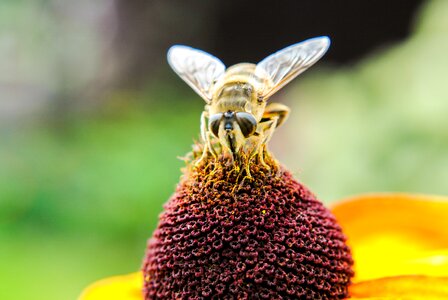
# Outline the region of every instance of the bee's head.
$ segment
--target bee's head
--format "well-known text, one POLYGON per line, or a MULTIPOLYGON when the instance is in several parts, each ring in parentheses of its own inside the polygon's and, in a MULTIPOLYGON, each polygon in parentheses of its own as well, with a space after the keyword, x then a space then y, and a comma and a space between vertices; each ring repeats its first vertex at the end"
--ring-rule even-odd
POLYGON ((238 126, 242 134, 246 138, 254 134, 257 127, 257 121, 253 115, 245 112, 241 112, 227 111, 228 112, 214 114, 210 117, 209 122, 209 127, 212 133, 218 138, 220 130, 223 130, 227 132, 231 132, 238 126))

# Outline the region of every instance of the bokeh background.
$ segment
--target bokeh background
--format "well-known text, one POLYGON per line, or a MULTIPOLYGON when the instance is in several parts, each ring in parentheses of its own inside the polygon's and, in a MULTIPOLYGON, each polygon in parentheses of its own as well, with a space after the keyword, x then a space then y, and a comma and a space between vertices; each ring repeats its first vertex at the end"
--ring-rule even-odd
POLYGON ((185 155, 199 132, 199 118, 204 102, 168 68, 165 58, 166 49, 174 43, 187 44, 214 54, 228 65, 243 61, 256 62, 275 51, 303 39, 327 34, 333 39, 330 51, 319 63, 272 98, 292 107, 290 119, 276 134, 270 145, 274 154, 326 203, 358 193, 394 191, 448 195, 448 0, 417 1, 213 1, 39 0, 0 0, 0 299, 75 299, 85 285, 102 277, 135 271, 140 267, 147 239, 155 228, 162 205, 174 190, 184 164, 178 157, 185 155))

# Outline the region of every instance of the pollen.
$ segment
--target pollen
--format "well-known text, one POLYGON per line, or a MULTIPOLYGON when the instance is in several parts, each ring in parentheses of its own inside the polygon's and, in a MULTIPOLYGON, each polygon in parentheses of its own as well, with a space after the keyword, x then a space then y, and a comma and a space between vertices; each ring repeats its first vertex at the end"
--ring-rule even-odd
POLYGON ((274 166, 269 170, 257 164, 250 164, 251 179, 247 179, 235 170, 235 166, 227 161, 220 160, 187 169, 175 193, 166 203, 157 228, 149 241, 143 266, 145 299, 342 299, 348 296, 347 290, 353 275, 352 267, 353 261, 344 236, 334 217, 309 190, 293 178, 290 172, 279 166, 274 166))

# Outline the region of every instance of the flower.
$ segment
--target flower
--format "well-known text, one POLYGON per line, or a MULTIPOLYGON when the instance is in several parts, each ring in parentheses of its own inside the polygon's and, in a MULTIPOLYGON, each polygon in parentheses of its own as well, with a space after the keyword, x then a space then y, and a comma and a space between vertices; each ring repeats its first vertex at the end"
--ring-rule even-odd
POLYGON ((448 299, 448 198, 444 197, 432 196, 397 194, 377 194, 357 197, 345 200, 334 206, 332 211, 338 220, 348 238, 348 243, 352 247, 355 272, 354 283, 349 290, 353 299, 362 299, 372 297, 379 297, 387 299, 448 299))
MULTIPOLYGON (((348 243, 351 248, 354 261, 355 276, 352 280, 353 284, 349 288, 350 299, 437 299, 448 298, 448 198, 444 197, 400 194, 373 194, 344 200, 333 206, 332 210, 348 239, 348 243)), ((143 277, 142 273, 138 272, 133 274, 105 279, 97 282, 88 287, 80 296, 79 300, 142 300, 143 277)))
MULTIPOLYGON (((390 296, 397 286, 409 286, 413 296, 420 290, 426 293, 430 285, 441 282, 443 287, 430 293, 444 294, 444 278, 430 278, 403 273, 407 277, 383 278, 387 269, 410 265, 405 259, 416 259, 412 254, 429 247, 420 243, 423 237, 434 232, 422 230, 424 222, 417 222, 414 229, 408 225, 418 221, 417 217, 392 205, 396 201, 383 201, 377 198, 360 201, 365 205, 357 206, 357 200, 348 201, 330 211, 304 186, 294 179, 291 173, 279 164, 263 146, 257 150, 258 155, 250 155, 246 152, 229 153, 217 143, 214 149, 217 156, 206 155, 204 160, 202 148, 194 148, 175 193, 166 203, 157 228, 149 241, 141 273, 103 281, 88 289, 81 299, 238 299, 344 299, 350 296, 362 299, 371 295, 370 291, 379 288, 373 295, 384 297, 390 296), (350 244, 355 250, 356 268, 358 273, 352 286, 354 260, 342 229, 347 230, 350 244), (410 232, 415 233, 419 242, 410 249, 406 247, 410 232), (396 220, 407 221, 408 226, 393 226, 396 220), (378 207, 382 207, 375 217, 368 215, 378 207), (404 235, 402 231, 395 232, 394 227, 409 229, 404 235), (133 283, 134 289, 125 290, 126 282, 133 283), (371 265, 362 267, 362 261, 372 261, 371 265), (369 268, 368 276, 362 272, 369 268), (381 236, 374 233, 381 230, 381 236)), ((388 277, 398 275, 391 272, 388 277)), ((405 203, 415 203, 411 199, 405 203)))
POLYGON ((286 171, 273 160, 266 160, 269 170, 257 163, 249 164, 249 170, 239 170, 233 161, 223 159, 218 161, 211 160, 207 164, 187 170, 173 197, 166 203, 157 228, 149 242, 143 269, 145 299, 295 299, 307 297, 314 299, 342 299, 348 295, 347 288, 353 275, 351 254, 340 227, 331 213, 308 189, 294 179, 290 172, 286 171))

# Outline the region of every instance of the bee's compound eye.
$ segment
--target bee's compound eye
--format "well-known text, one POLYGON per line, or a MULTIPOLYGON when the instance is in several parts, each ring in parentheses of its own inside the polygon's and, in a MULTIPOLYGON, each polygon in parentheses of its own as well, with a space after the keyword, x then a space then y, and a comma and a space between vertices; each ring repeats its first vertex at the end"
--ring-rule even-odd
POLYGON ((238 112, 237 114, 236 112, 237 121, 242 133, 246 138, 252 135, 255 131, 257 127, 257 122, 255 118, 252 114, 243 112, 238 112))
POLYGON ((218 136, 220 123, 223 116, 223 114, 219 113, 220 114, 215 114, 210 117, 209 120, 209 129, 217 138, 218 136))

